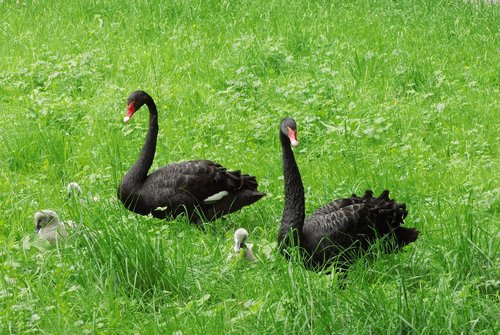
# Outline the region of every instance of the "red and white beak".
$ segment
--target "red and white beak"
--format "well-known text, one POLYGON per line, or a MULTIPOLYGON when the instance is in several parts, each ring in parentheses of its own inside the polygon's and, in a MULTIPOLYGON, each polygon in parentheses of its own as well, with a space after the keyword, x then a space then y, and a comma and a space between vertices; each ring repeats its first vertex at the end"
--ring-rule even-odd
POLYGON ((132 116, 135 112, 136 111, 134 103, 134 101, 132 101, 127 107, 127 111, 125 116, 123 120, 124 123, 126 123, 130 120, 132 116))
POLYGON ((288 138, 290 139, 291 145, 295 147, 299 145, 299 143, 297 139, 297 131, 292 129, 289 126, 288 131, 288 138))

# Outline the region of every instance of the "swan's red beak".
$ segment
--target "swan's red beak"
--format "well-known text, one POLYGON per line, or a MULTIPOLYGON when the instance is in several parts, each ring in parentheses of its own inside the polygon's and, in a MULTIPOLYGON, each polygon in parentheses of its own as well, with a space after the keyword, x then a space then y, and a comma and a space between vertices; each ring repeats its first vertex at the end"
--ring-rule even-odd
POLYGON ((292 129, 289 126, 288 131, 288 138, 290 139, 291 145, 295 147, 298 146, 299 143, 297 139, 297 131, 292 129))
POLYGON ((123 120, 125 123, 129 121, 132 116, 135 112, 136 111, 134 103, 134 101, 133 101, 127 106, 127 110, 126 115, 123 120))

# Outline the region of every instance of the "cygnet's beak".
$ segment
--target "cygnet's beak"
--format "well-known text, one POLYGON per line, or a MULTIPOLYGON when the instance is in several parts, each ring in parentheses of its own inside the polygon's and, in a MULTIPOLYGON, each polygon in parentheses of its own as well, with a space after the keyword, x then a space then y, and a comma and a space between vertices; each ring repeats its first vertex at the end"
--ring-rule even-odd
POLYGON ((235 247, 234 245, 234 249, 235 253, 238 253, 241 249, 243 247, 243 243, 236 242, 235 247))
POLYGON ((36 226, 36 233, 38 233, 42 227, 40 226, 42 225, 38 224, 36 226))

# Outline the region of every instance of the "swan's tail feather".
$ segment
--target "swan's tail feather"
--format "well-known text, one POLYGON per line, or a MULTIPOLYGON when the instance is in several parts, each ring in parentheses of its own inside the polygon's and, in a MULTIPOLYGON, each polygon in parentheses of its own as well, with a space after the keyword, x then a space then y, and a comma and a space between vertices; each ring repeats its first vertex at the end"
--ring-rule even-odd
POLYGON ((364 200, 373 199, 373 192, 370 190, 366 190, 364 194, 361 199, 364 201, 364 200))
POLYGON ((398 247, 402 247, 417 240, 419 233, 418 229, 414 228, 408 228, 399 226, 394 230, 394 234, 396 238, 396 246, 398 247))
POLYGON ((207 220, 213 220, 221 217, 227 214, 232 213, 239 210, 244 207, 252 204, 262 198, 266 194, 255 190, 242 189, 230 194, 219 201, 213 204, 208 205, 203 209, 207 220))
POLYGON ((369 207, 371 219, 370 221, 378 234, 383 235, 394 233, 396 240, 396 246, 401 247, 415 241, 418 237, 418 230, 414 228, 407 228, 401 227, 408 213, 405 203, 401 203, 389 198, 389 190, 384 190, 378 197, 374 198, 372 191, 367 191, 363 197, 364 201, 363 202, 369 207))
POLYGON ((241 188, 243 188, 251 190, 257 190, 258 184, 258 183, 255 176, 247 175, 249 174, 245 174, 241 176, 242 178, 242 184, 241 188))
POLYGON ((236 185, 236 189, 240 189, 257 190, 258 184, 258 183, 255 176, 253 176, 246 174, 242 174, 241 171, 237 170, 235 171, 227 171, 228 175, 237 183, 236 185))

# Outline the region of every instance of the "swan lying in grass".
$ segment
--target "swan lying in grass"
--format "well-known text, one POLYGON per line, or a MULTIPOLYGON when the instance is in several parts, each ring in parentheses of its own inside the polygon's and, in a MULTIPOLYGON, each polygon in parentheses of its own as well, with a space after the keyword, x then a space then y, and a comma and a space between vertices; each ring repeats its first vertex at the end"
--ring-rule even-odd
POLYGON ((262 198, 265 194, 257 190, 258 184, 256 177, 236 171, 229 171, 220 165, 208 160, 193 160, 169 164, 150 173, 149 170, 153 163, 156 149, 158 130, 158 112, 152 97, 144 91, 134 91, 127 100, 127 113, 123 122, 128 122, 135 112, 145 105, 149 108, 149 126, 146 138, 138 160, 123 177, 118 189, 118 197, 127 209, 141 215, 146 215, 150 214, 157 218, 168 220, 182 214, 187 214, 188 219, 192 222, 212 221, 239 210, 254 203, 262 198))
POLYGON ((250 247, 246 243, 248 237, 248 233, 246 229, 242 228, 240 228, 235 231, 234 238, 235 244, 234 248, 234 252, 237 254, 242 252, 243 250, 243 257, 249 261, 253 262, 257 260, 256 259, 250 247))
POLYGON ((339 269, 345 268, 378 241, 384 242, 384 250, 388 253, 396 252, 405 246, 418 240, 419 231, 415 228, 403 228, 404 220, 407 215, 406 205, 389 198, 389 191, 385 190, 377 197, 373 197, 373 192, 369 190, 361 197, 354 195, 348 198, 338 199, 324 206, 306 218, 305 213, 305 194, 300 172, 291 147, 298 146, 296 121, 291 118, 286 118, 281 121, 279 134, 282 148, 282 156, 285 196, 285 203, 278 240, 281 251, 285 256, 289 257, 288 247, 298 247, 303 256, 306 267, 312 270, 320 270, 336 263, 339 269))
POLYGON ((52 243, 57 243, 57 241, 67 238, 68 235, 67 226, 71 227, 75 226, 73 222, 69 221, 66 223, 60 221, 59 217, 56 212, 47 209, 39 211, 34 214, 34 218, 36 231, 40 238, 48 241, 52 243))

